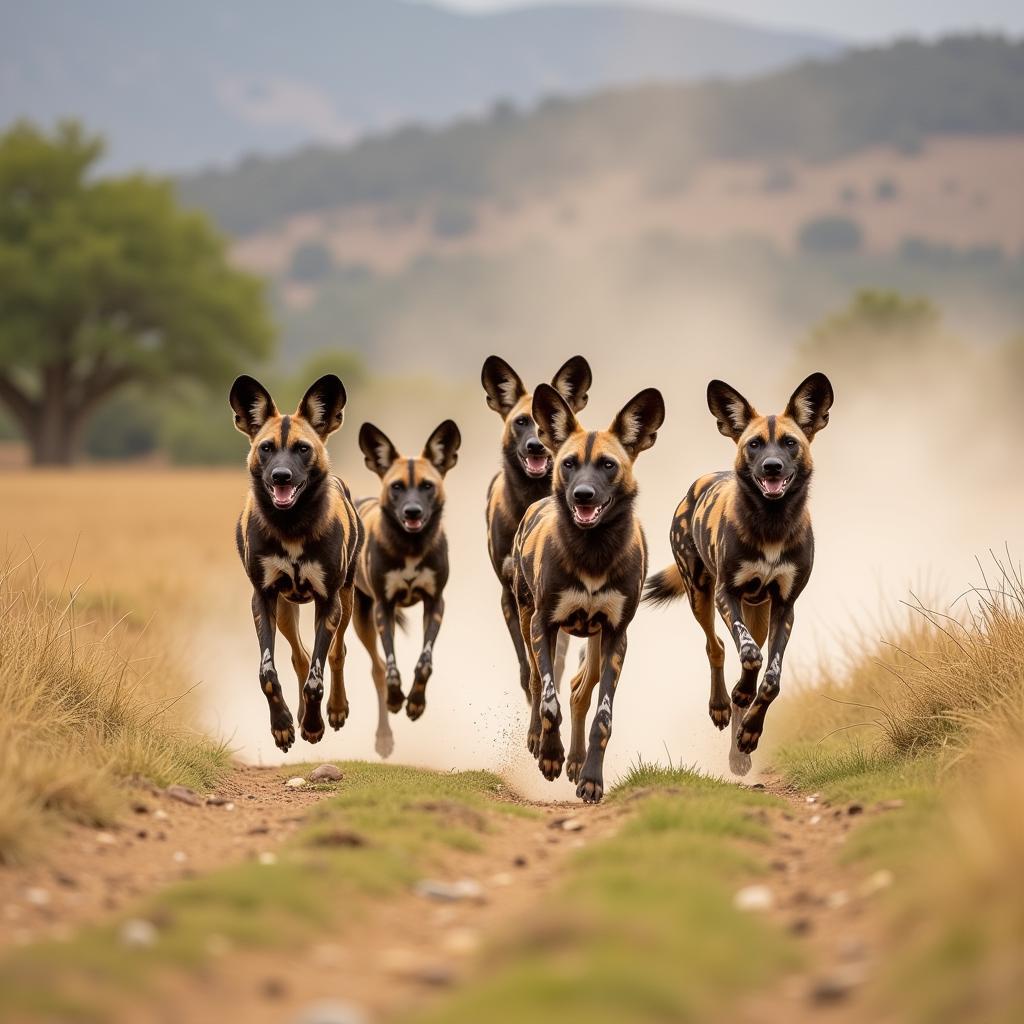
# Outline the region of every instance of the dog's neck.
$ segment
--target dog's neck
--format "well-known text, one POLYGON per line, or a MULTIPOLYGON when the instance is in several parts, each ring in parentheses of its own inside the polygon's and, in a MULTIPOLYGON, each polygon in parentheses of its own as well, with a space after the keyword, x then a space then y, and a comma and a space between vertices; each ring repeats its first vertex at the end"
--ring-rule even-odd
POLYGON ((797 488, 787 493, 784 497, 773 500, 765 498, 755 482, 742 474, 737 474, 737 520, 742 523, 749 540, 757 544, 784 544, 800 536, 807 527, 807 507, 810 479, 809 474, 801 479, 797 488))

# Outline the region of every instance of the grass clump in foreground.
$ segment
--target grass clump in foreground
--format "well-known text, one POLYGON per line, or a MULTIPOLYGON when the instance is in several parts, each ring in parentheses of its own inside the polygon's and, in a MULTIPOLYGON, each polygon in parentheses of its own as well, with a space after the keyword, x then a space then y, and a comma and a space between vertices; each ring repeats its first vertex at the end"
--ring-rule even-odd
POLYGON ((311 823, 276 852, 272 864, 251 861, 170 887, 126 915, 152 922, 158 930, 152 946, 128 949, 121 938, 122 923, 87 929, 69 943, 48 943, 13 952, 0 962, 0 1018, 8 1011, 27 1016, 60 1013, 63 1019, 105 1019, 110 1004, 132 991, 145 993, 150 982, 164 976, 167 968, 201 969, 215 948, 281 948, 308 942, 315 932, 329 928, 334 939, 358 923, 373 898, 390 895, 420 879, 438 861, 446 848, 471 851, 480 847, 480 836, 493 826, 487 812, 533 813, 511 803, 501 779, 487 772, 442 773, 408 767, 344 762, 344 778, 335 795, 314 806, 311 823))
POLYGON ((898 883, 890 930, 890 943, 897 951, 874 994, 879 1009, 900 1006, 905 1021, 1010 1023, 1024 1019, 1024 821, 1024 757, 1018 740, 1024 727, 1024 583, 1019 572, 1000 564, 995 584, 973 591, 974 603, 959 620, 922 609, 886 642, 866 646, 839 676, 825 676, 821 690, 787 701, 784 728, 790 735, 819 738, 783 745, 775 759, 789 781, 839 799, 882 800, 898 796, 906 802, 901 814, 872 816, 851 838, 846 855, 871 857, 896 868, 898 883), (849 727, 870 718, 877 729, 874 740, 850 739, 849 727))
POLYGON ((568 1024, 611 1024, 698 1020, 724 1000, 767 982, 780 969, 795 962, 794 946, 765 922, 735 909, 732 900, 737 884, 764 870, 769 832, 756 815, 772 798, 684 770, 637 764, 609 796, 609 803, 629 806, 630 815, 614 837, 589 844, 570 861, 567 881, 553 894, 544 910, 501 947, 492 951, 487 976, 425 1016, 424 1023, 518 1022, 548 1015, 568 1024))
POLYGON ((105 633, 92 622, 78 622, 74 594, 54 600, 35 576, 8 561, 0 566, 0 791, 0 864, 24 860, 44 844, 49 821, 61 818, 91 824, 106 824, 117 818, 125 798, 121 779, 138 773, 160 783, 177 782, 201 788, 210 787, 228 766, 227 750, 189 731, 171 712, 179 692, 171 692, 172 668, 158 660, 147 664, 146 674, 121 651, 113 629, 105 633))

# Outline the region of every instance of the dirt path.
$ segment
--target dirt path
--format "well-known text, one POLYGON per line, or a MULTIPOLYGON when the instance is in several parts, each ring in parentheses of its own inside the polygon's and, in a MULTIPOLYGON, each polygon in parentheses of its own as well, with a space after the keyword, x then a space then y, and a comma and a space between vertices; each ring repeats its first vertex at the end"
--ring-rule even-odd
MULTIPOLYGON (((552 889, 564 880, 570 855, 613 832, 630 805, 626 802, 585 809, 574 804, 533 804, 536 818, 489 813, 480 851, 446 850, 431 878, 445 883, 472 880, 480 896, 446 903, 413 891, 376 903, 338 937, 320 933, 287 952, 212 951, 202 970, 183 985, 180 973, 168 974, 160 985, 162 997, 124 1007, 123 1020, 160 1022, 245 1019, 253 1024, 303 1021, 315 1006, 330 1006, 340 1022, 345 1007, 354 1012, 351 1021, 390 1019, 434 999, 487 966, 486 953, 503 935, 516 932, 552 889), (567 817, 579 828, 563 828, 567 817)), ((107 919, 171 882, 269 852, 298 828, 312 805, 327 794, 285 788, 280 770, 239 768, 220 792, 221 803, 192 806, 155 791, 138 793, 139 810, 123 828, 106 832, 71 827, 43 863, 27 869, 0 871, 4 943, 65 937, 79 925, 107 919)), ((801 939, 809 966, 729 1012, 739 1024, 764 1020, 767 1006, 773 1018, 794 1022, 819 1020, 823 1006, 836 1024, 858 1021, 864 986, 877 962, 882 944, 878 895, 892 880, 884 874, 842 864, 842 845, 863 814, 887 813, 881 809, 837 806, 787 791, 770 777, 765 790, 785 799, 785 806, 752 811, 772 830, 772 845, 758 848, 772 870, 743 895, 801 939)))

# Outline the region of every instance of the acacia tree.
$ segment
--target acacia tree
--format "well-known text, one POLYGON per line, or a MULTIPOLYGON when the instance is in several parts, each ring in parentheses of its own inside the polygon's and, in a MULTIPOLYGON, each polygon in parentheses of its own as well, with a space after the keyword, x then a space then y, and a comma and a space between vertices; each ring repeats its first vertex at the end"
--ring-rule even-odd
POLYGON ((103 142, 69 121, 48 135, 28 123, 20 123, 0 137, 0 396, 29 443, 34 464, 67 464, 73 459, 89 416, 117 390, 133 382, 157 388, 179 378, 216 386, 236 372, 242 362, 267 355, 273 339, 260 281, 228 266, 225 243, 202 215, 179 208, 170 184, 139 175, 115 179, 98 178, 90 173, 103 151, 103 142))

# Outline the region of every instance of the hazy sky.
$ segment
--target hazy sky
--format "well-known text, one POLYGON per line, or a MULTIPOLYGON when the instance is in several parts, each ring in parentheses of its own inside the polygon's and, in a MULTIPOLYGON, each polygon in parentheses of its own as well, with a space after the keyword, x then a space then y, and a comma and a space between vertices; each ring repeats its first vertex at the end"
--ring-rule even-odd
MULTIPOLYGON (((635 6, 670 7, 737 18, 767 25, 813 29, 849 37, 871 39, 909 34, 932 35, 953 29, 996 29, 1017 34, 1024 33, 1024 2, 1020 0, 871 0, 846 0, 842 2, 815 0, 704 0, 617 0, 635 6)), ((479 11, 537 4, 540 0, 431 0, 447 6, 479 11)), ((594 0, 545 0, 552 3, 586 3, 594 0)))

